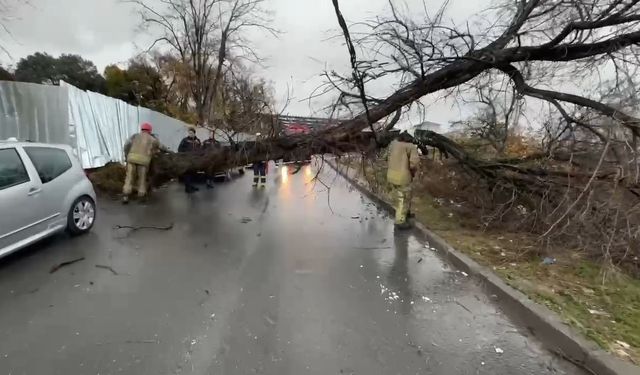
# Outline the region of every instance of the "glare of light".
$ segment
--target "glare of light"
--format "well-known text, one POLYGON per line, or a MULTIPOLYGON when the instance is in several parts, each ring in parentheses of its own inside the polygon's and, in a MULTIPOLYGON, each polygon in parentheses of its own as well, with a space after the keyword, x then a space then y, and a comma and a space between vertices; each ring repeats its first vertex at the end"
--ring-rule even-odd
POLYGON ((281 169, 282 181, 285 185, 288 181, 289 176, 288 172, 288 168, 287 166, 283 166, 281 169))
POLYGON ((308 166, 305 166, 305 174, 307 177, 311 177, 313 175, 312 170, 310 165, 306 165, 308 166))

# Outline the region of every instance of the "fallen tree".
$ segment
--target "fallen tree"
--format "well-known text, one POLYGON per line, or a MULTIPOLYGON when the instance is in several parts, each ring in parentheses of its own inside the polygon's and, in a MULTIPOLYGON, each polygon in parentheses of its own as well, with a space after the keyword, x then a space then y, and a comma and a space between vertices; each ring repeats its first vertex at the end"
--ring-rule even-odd
MULTIPOLYGON (((536 63, 562 63, 574 61, 578 64, 598 64, 602 59, 621 60, 628 54, 635 56, 635 48, 640 42, 638 0, 618 0, 606 2, 586 2, 539 0, 520 0, 501 4, 500 12, 511 15, 507 24, 496 23, 492 31, 501 31, 496 37, 482 46, 473 35, 441 25, 443 8, 430 22, 420 25, 412 24, 394 11, 391 20, 379 20, 372 27, 377 30, 370 38, 385 44, 404 58, 397 63, 401 69, 393 69, 381 64, 377 66, 381 74, 401 71, 413 75, 413 79, 384 99, 369 98, 364 91, 364 82, 373 75, 374 66, 360 72, 361 63, 355 55, 355 48, 349 48, 354 69, 353 77, 344 80, 360 90, 357 94, 341 91, 342 95, 359 101, 365 110, 354 118, 342 121, 339 125, 314 134, 273 138, 258 142, 250 149, 229 149, 213 151, 205 155, 164 155, 158 158, 159 172, 167 177, 175 177, 189 170, 221 170, 233 165, 244 164, 259 160, 278 158, 290 154, 304 156, 321 153, 339 153, 360 151, 370 146, 370 138, 384 138, 387 134, 375 132, 369 136, 361 134, 363 130, 419 100, 426 95, 458 87, 488 71, 500 71, 510 78, 520 94, 549 102, 559 109, 572 127, 583 127, 606 139, 605 133, 571 116, 560 103, 568 103, 595 111, 614 119, 636 137, 640 131, 640 120, 611 105, 578 95, 536 88, 527 84, 521 71, 536 63), (540 30, 545 30, 548 40, 537 36, 540 30), (425 36, 431 36, 431 41, 419 40, 425 36)), ((432 136, 432 146, 440 148, 450 148, 451 154, 461 161, 471 165, 476 162, 457 151, 445 136, 432 136)), ((333 0, 336 13, 348 45, 352 45, 347 26, 340 12, 338 1, 333 0)))
POLYGON ((215 172, 257 161, 284 158, 303 160, 317 154, 369 153, 388 144, 388 127, 375 127, 376 123, 393 116, 396 122, 402 110, 416 105, 426 95, 438 93, 451 97, 466 95, 474 80, 506 80, 519 98, 547 104, 553 125, 545 128, 549 141, 534 159, 529 156, 507 160, 486 160, 472 156, 448 137, 432 132, 422 141, 456 159, 464 168, 485 180, 489 187, 509 191, 536 213, 535 225, 545 241, 576 235, 583 247, 597 253, 608 263, 632 262, 638 268, 640 220, 637 216, 640 175, 637 138, 640 134, 640 120, 629 111, 638 103, 610 98, 636 98, 638 69, 640 65, 640 0, 579 1, 537 0, 501 1, 488 10, 492 22, 473 31, 468 23, 454 24, 445 22, 446 4, 434 12, 425 11, 424 18, 418 22, 400 12, 392 1, 390 16, 363 23, 354 42, 337 0, 332 2, 349 51, 352 71, 347 77, 334 72, 327 73, 326 93, 338 91, 339 97, 333 109, 341 107, 359 114, 328 129, 308 135, 268 138, 246 147, 222 149, 200 154, 164 154, 156 159, 154 183, 158 184, 191 171, 215 172), (397 77, 400 88, 383 98, 372 97, 366 86, 381 77, 397 77), (583 95, 551 89, 567 87, 583 78, 586 86, 609 87, 608 96, 597 99, 598 91, 583 95), (593 81, 603 71, 613 71, 611 80, 593 81), (358 58, 355 51, 370 51, 373 57, 358 58), (596 239, 583 240, 588 229, 596 239))

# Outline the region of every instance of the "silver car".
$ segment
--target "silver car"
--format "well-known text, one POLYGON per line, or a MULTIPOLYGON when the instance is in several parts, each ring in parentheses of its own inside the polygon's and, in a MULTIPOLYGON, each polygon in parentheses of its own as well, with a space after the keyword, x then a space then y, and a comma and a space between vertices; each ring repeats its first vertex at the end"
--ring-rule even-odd
POLYGON ((50 235, 66 230, 73 235, 79 235, 88 232, 92 227, 96 218, 96 196, 92 185, 86 176, 78 160, 69 146, 5 141, 0 141, 0 258, 50 235))

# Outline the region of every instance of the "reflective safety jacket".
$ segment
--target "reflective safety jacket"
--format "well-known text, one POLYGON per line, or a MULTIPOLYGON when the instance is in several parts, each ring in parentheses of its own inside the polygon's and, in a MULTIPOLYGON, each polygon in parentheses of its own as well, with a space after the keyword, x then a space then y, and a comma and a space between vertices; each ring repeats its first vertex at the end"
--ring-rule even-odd
POLYGON ((389 145, 388 156, 388 164, 387 179, 389 183, 400 186, 410 185, 414 173, 418 166, 420 160, 417 146, 414 144, 395 140, 389 145))
POLYGON ((124 150, 127 157, 127 162, 138 165, 149 166, 152 157, 159 149, 166 150, 166 149, 157 139, 147 132, 142 132, 132 136, 125 145, 124 150))

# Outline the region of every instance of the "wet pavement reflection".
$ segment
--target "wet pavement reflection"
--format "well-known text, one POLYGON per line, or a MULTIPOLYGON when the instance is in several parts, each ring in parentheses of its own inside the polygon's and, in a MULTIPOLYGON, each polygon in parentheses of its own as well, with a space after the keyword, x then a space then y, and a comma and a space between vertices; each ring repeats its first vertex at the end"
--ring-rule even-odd
POLYGON ((61 235, 0 261, 0 373, 10 374, 323 374, 581 374, 577 369, 546 352, 532 336, 509 320, 473 280, 452 268, 414 232, 394 233, 392 220, 327 167, 315 181, 316 168, 277 167, 271 163, 267 187, 253 189, 249 175, 188 197, 176 185, 159 190, 148 205, 123 207, 108 200, 101 201, 97 226, 89 236, 71 239, 61 235), (113 229, 118 225, 165 225, 173 223, 173 229, 166 231, 143 230, 133 232, 113 229), (50 274, 51 265, 80 257, 86 259, 50 274))

